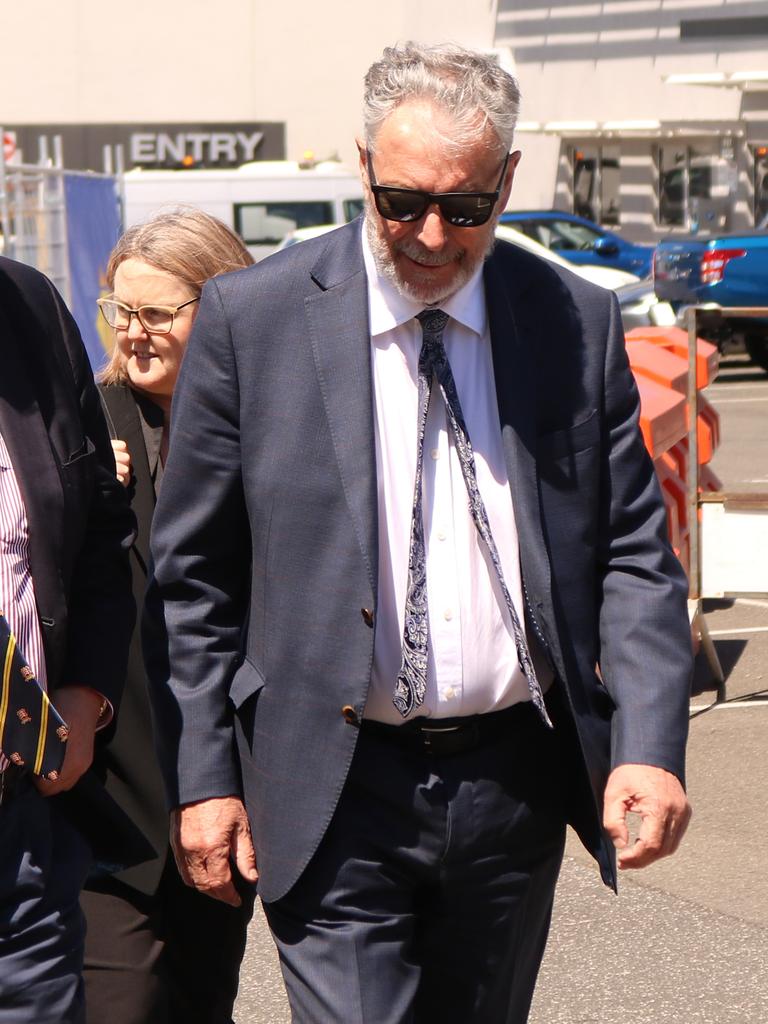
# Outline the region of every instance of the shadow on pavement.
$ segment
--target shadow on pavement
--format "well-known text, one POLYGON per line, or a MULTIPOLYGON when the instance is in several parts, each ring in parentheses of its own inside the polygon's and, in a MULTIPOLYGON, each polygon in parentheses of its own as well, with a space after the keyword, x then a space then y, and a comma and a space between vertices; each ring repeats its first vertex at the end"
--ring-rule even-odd
MULTIPOLYGON (((747 640, 739 639, 718 639, 715 643, 715 648, 725 676, 726 682, 738 663, 747 646, 747 640)), ((691 688, 691 696, 696 696, 703 693, 717 690, 718 685, 713 675, 702 649, 700 649, 695 660, 693 678, 691 688)), ((726 601, 717 603, 727 607, 726 601)))

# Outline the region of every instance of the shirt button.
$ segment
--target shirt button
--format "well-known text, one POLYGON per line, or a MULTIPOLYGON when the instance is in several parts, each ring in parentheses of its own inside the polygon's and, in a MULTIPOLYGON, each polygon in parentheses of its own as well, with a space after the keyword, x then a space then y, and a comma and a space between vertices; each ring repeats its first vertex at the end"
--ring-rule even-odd
POLYGON ((456 690, 452 687, 448 687, 444 692, 444 697, 449 700, 454 698, 456 694, 456 690))
POLYGON ((445 540, 447 535, 445 531, 441 530, 437 532, 437 536, 438 540, 443 541, 445 540))
POLYGON ((437 460, 439 457, 439 451, 436 447, 430 450, 430 455, 433 460, 437 460))
POLYGON ((452 609, 449 608, 444 611, 444 619, 447 621, 451 621, 453 617, 453 613, 452 609))

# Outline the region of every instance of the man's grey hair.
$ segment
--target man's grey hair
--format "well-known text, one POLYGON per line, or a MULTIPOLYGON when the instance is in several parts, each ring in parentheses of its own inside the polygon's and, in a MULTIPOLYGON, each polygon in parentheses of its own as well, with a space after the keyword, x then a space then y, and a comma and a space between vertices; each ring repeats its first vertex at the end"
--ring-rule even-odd
POLYGON ((476 140, 486 127, 490 127, 498 138, 500 151, 510 151, 519 108, 520 94, 516 79, 501 68, 496 57, 451 44, 429 46, 413 42, 385 49, 381 59, 374 63, 366 73, 363 111, 366 145, 371 152, 375 152, 377 134, 383 122, 402 103, 414 100, 426 100, 445 112, 451 120, 450 138, 443 140, 453 147, 462 148, 476 140))

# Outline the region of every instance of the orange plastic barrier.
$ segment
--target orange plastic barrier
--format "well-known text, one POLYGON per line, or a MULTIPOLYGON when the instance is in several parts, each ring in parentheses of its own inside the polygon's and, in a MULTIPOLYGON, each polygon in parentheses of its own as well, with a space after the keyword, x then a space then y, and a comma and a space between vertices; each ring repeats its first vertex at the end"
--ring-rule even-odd
POLYGON ((669 537, 673 548, 678 557, 685 565, 688 542, 687 505, 687 492, 684 478, 679 476, 675 462, 668 453, 664 453, 655 462, 656 472, 661 485, 666 507, 669 537))
POLYGON ((631 368, 635 374, 641 374, 684 395, 687 391, 688 366, 687 361, 670 351, 643 338, 634 338, 630 333, 626 339, 626 348, 631 368))
MULTIPOLYGON (((644 340, 661 347, 677 355, 685 360, 687 367, 688 353, 688 336, 686 331, 676 327, 659 327, 650 326, 634 328, 626 334, 626 340, 644 340)), ((720 355, 716 346, 699 338, 697 342, 697 386, 700 390, 708 386, 715 378, 719 370, 720 355)))
POLYGON ((697 426, 698 448, 698 460, 701 465, 709 463, 720 442, 720 428, 719 415, 704 396, 699 393, 698 398, 698 422, 697 426))
MULTIPOLYGON (((687 571, 690 565, 690 531, 688 501, 688 475, 690 467, 688 437, 690 412, 687 401, 688 375, 688 333, 677 328, 635 328, 626 335, 628 358, 639 390, 641 405, 640 424, 645 444, 653 459, 666 507, 668 531, 673 548, 687 571)), ((721 483, 707 465, 720 443, 720 426, 718 414, 704 397, 698 394, 697 436, 700 490, 718 490, 721 483)), ((698 338, 696 372, 699 393, 716 377, 719 367, 719 354, 715 346, 698 338)))
POLYGON ((654 461, 677 442, 686 436, 687 430, 686 400, 684 396, 642 375, 636 375, 636 381, 640 394, 641 407, 640 424, 646 446, 654 461))

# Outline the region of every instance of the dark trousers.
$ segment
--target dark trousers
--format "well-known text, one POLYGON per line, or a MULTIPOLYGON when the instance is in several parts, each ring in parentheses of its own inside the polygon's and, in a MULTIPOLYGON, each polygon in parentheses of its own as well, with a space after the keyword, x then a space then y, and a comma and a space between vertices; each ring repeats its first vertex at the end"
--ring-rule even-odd
POLYGON ((510 732, 470 751, 443 757, 405 749, 363 730, 337 811, 313 860, 289 894, 264 907, 278 950, 295 1024, 525 1024, 549 926, 554 891, 564 846, 565 816, 562 804, 558 738, 543 727, 529 704, 511 719, 510 732))
POLYGON ((231 1024, 233 1006, 237 995, 240 965, 245 949, 248 923, 253 912, 254 888, 243 883, 239 886, 243 902, 241 908, 233 908, 185 886, 169 850, 161 882, 153 895, 144 894, 111 877, 90 883, 80 898, 87 922, 84 980, 86 992, 87 1024, 231 1024))
POLYGON ((56 798, 41 798, 25 776, 12 796, 0 804, 0 1024, 84 1024, 82 969, 84 927, 77 897, 90 865, 91 853, 88 844, 60 812, 56 798))

